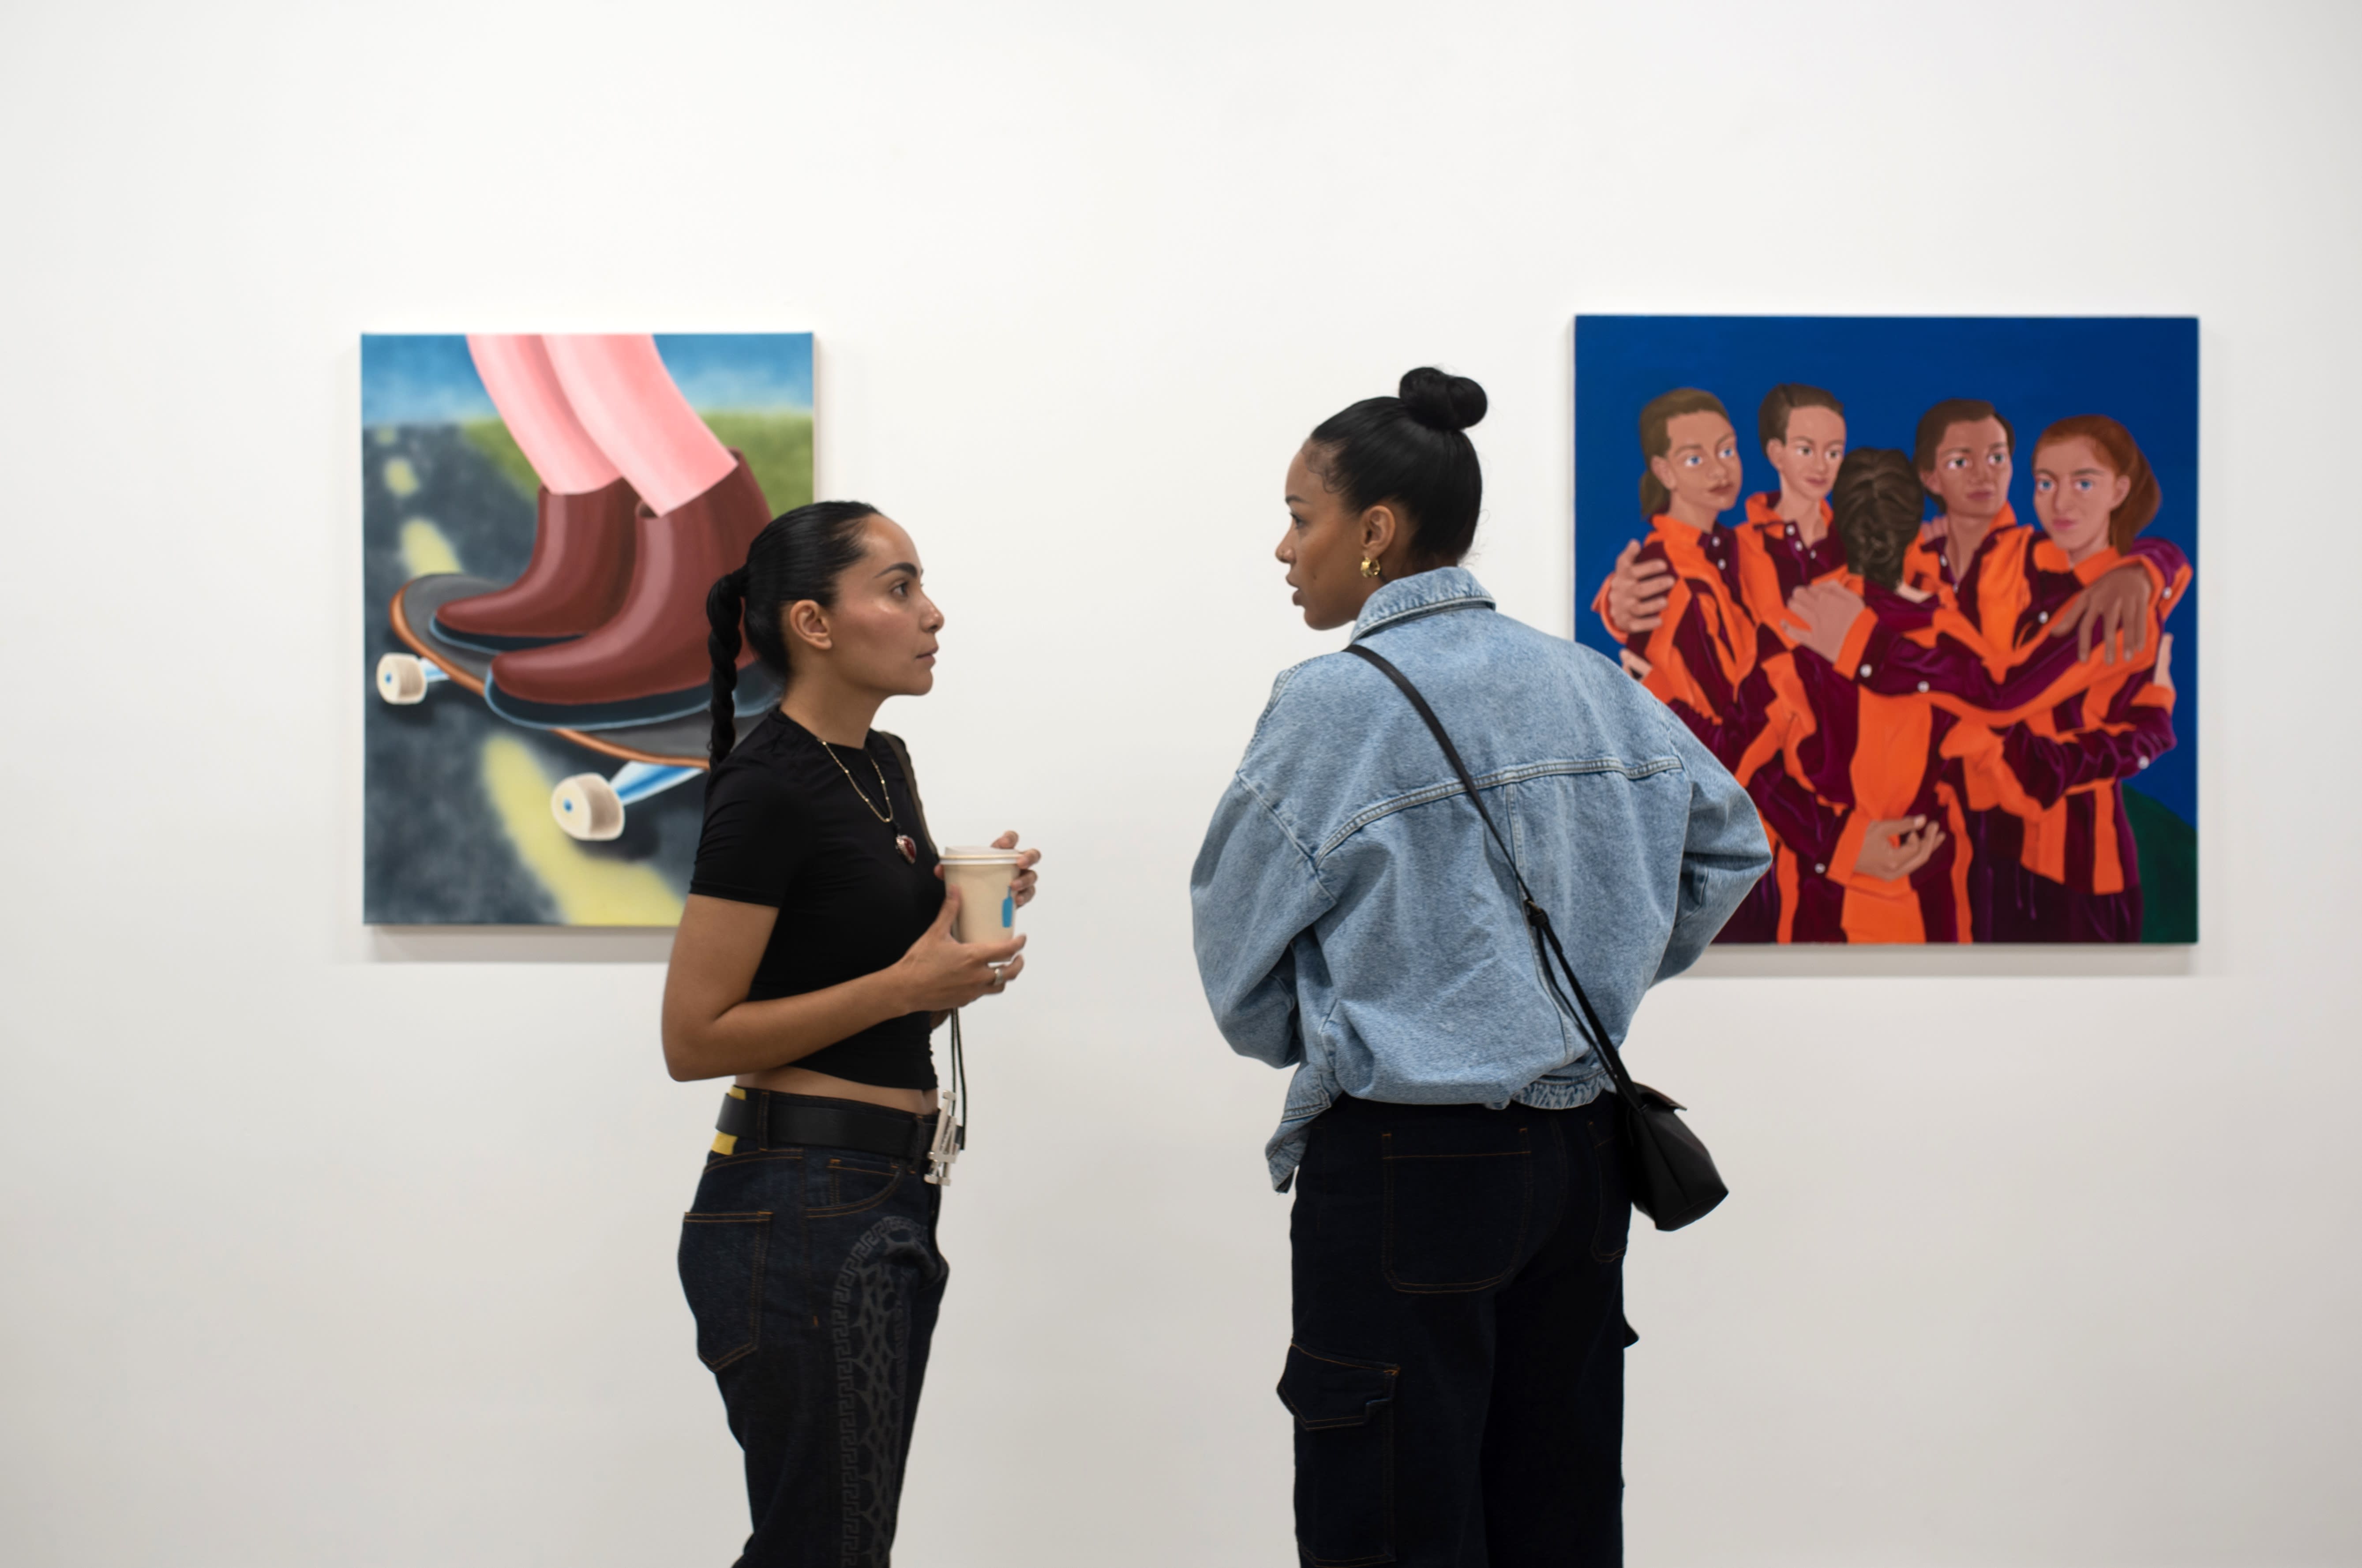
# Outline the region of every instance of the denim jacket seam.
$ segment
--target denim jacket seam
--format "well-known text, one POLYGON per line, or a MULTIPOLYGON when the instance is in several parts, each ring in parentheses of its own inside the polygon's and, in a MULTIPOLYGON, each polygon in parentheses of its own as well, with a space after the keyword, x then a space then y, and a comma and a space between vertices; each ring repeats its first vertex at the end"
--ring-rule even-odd
POLYGON ((1236 782, 1259 806, 1302 861, 1320 899, 1326 903, 1334 903, 1334 895, 1327 888, 1320 875, 1319 861, 1312 852, 1308 850, 1285 816, 1257 785, 1242 771, 1237 777, 1236 782))
POLYGON ((1389 612, 1369 622, 1356 624, 1352 639, 1356 641, 1376 631, 1437 613, 1471 609, 1496 609, 1496 602, 1487 595, 1463 594, 1430 602, 1409 605, 1398 610, 1389 612))
MULTIPOLYGON (((1616 757, 1594 759, 1561 760, 1529 764, 1475 776, 1479 791, 1547 777, 1616 773, 1633 780, 1681 769, 1679 758, 1653 758, 1629 765, 1616 757)), ((1456 778, 1373 803, 1345 821, 1323 841, 1312 857, 1316 867, 1357 833, 1385 817, 1414 807, 1467 793, 1456 778)))
POLYGON ((1494 609, 1498 605, 1481 582, 1463 567, 1452 566, 1429 573, 1420 573, 1383 585, 1363 607, 1365 616, 1374 603, 1401 600, 1398 607, 1388 608, 1366 621, 1357 617, 1354 636, 1400 620, 1439 610, 1477 607, 1494 609))
POLYGON ((1300 1113, 1289 1113, 1284 1108, 1280 1124, 1283 1128, 1308 1123, 1315 1120, 1334 1103, 1332 1099, 1329 1104, 1309 1109, 1300 1113))

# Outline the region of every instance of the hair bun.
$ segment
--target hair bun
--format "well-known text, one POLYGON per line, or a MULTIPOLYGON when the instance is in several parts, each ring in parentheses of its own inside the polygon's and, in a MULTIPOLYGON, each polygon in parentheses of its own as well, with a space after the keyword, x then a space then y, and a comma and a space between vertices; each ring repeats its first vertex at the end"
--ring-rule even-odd
POLYGON ((1481 421, 1487 410, 1487 397, 1481 386, 1472 379, 1451 375, 1431 367, 1420 367, 1406 373, 1399 383, 1398 395, 1410 415, 1422 424, 1440 430, 1460 431, 1481 421))

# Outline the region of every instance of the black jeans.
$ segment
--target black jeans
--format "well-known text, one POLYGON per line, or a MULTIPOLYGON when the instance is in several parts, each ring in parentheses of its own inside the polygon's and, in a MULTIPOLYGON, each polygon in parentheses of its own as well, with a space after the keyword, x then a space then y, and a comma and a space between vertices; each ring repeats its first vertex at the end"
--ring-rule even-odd
POLYGON ((1312 1123, 1291 1220, 1294 1336, 1278 1393, 1296 1419, 1296 1518, 1302 1561, 1320 1568, 1396 1563, 1425 1568, 1517 1568, 1621 1563, 1623 1351, 1633 1339, 1623 1317, 1621 1272, 1630 1212, 1617 1101, 1611 1095, 1573 1110, 1397 1105, 1343 1099, 1312 1123))
POLYGON ((947 1268, 935 1240, 941 1192, 909 1164, 865 1153, 808 1146, 756 1146, 742 1138, 732 1154, 710 1156, 682 1231, 679 1270, 696 1320, 698 1352, 719 1383, 732 1431, 743 1446, 753 1527, 739 1568, 882 1568, 889 1560, 904 1465, 947 1268))

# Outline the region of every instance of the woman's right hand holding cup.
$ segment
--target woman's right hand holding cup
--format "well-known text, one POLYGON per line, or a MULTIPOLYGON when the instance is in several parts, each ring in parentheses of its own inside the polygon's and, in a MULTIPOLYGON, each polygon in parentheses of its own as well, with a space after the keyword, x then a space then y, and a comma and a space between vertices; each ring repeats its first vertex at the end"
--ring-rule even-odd
POLYGON ((893 970, 909 999, 908 1011, 939 1012, 961 1008, 980 997, 999 993, 1021 972, 1026 937, 1021 934, 1006 941, 964 944, 954 939, 951 933, 962 897, 956 887, 946 889, 942 911, 928 929, 907 951, 893 970))

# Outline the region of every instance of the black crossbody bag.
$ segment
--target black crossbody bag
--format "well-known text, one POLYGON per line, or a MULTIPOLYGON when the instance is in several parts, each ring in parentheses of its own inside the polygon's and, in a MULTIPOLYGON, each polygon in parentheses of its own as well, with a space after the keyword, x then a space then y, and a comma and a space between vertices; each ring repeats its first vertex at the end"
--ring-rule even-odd
POLYGON ((1532 896, 1451 740, 1419 690, 1397 668, 1364 645, 1353 644, 1344 650, 1374 667, 1404 693, 1429 729, 1495 842, 1499 845, 1517 882, 1542 973, 1559 1004, 1575 1014, 1551 966, 1553 958, 1580 1008, 1578 1021, 1607 1070, 1618 1098, 1628 1155, 1628 1175, 1632 1202, 1663 1231, 1689 1225, 1713 1209, 1728 1194, 1705 1147, 1676 1113, 1685 1107, 1630 1077, 1607 1032, 1583 988, 1545 911, 1532 896))

